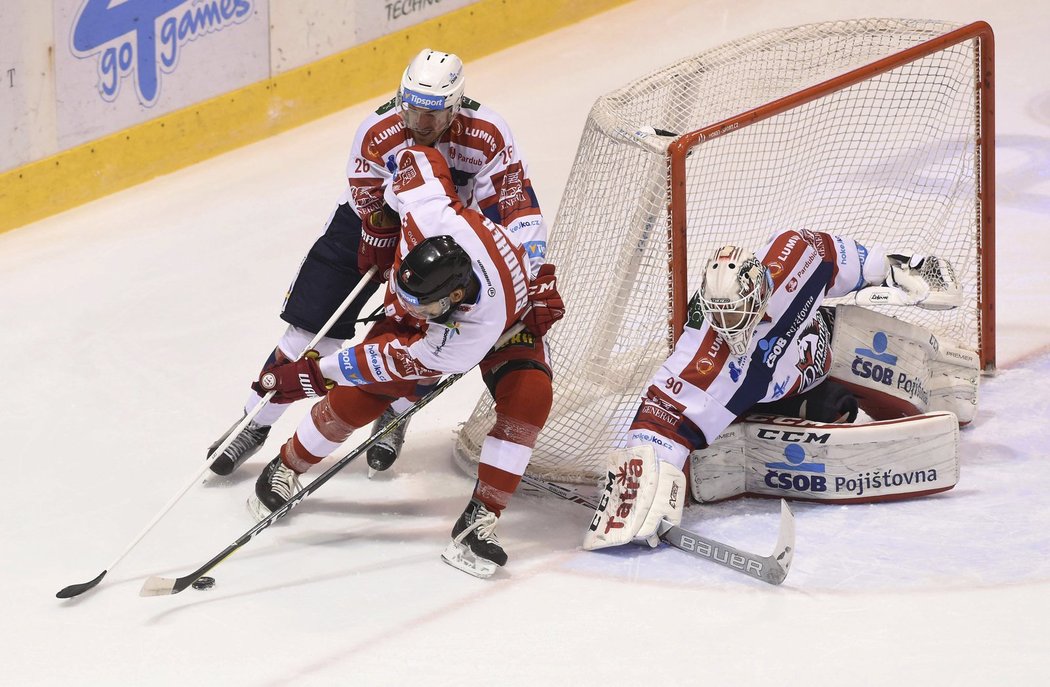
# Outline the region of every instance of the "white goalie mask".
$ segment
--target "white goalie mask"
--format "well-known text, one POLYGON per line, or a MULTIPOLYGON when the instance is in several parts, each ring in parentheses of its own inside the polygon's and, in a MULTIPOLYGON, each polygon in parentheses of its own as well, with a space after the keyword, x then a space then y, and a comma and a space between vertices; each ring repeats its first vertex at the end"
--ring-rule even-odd
POLYGON ((397 93, 396 104, 406 128, 410 130, 416 143, 432 147, 448 128, 459 111, 463 98, 465 86, 462 61, 457 55, 424 49, 412 61, 405 70, 397 93))
POLYGON ((763 316, 773 288, 773 281, 768 269, 752 254, 746 254, 738 247, 727 245, 718 249, 706 268, 699 296, 700 306, 705 319, 730 347, 734 355, 745 354, 755 329, 763 316))

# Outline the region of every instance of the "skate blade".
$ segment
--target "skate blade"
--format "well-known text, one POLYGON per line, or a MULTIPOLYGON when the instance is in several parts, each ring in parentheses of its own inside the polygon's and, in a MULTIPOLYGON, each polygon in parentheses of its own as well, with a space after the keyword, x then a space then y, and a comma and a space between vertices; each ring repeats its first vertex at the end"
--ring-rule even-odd
POLYGON ((269 517, 272 512, 262 504, 258 497, 253 494, 247 500, 246 505, 249 512, 257 523, 262 521, 269 517))
POLYGON ((446 548, 442 554, 442 560, 453 567, 473 576, 484 579, 491 577, 496 571, 499 566, 487 559, 476 556, 466 545, 452 541, 446 548))

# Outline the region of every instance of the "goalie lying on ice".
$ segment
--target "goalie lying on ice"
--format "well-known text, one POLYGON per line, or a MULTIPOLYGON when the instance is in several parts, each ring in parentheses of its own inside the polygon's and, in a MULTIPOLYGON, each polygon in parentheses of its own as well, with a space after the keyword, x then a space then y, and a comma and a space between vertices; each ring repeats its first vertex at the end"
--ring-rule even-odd
POLYGON ((627 435, 627 447, 610 455, 607 486, 583 546, 592 549, 632 542, 655 544, 662 519, 679 525, 684 503, 684 466, 691 453, 693 495, 705 502, 750 492, 839 503, 916 496, 949 489, 958 481, 957 427, 974 419, 979 373, 977 354, 921 328, 858 306, 821 307, 825 299, 855 294, 857 302, 945 309, 961 304, 961 290, 948 261, 932 256, 886 255, 878 245, 869 249, 849 238, 819 232, 783 231, 753 255, 731 245, 719 248, 706 266, 701 288, 690 302, 687 325, 671 355, 651 379, 627 435), (779 423, 752 430, 752 440, 736 421, 755 412, 770 418, 794 417, 795 425, 779 423), (922 416, 915 420, 872 424, 849 434, 823 423, 853 423, 860 408, 877 421, 922 416), (912 438, 922 449, 902 452, 912 438), (768 449, 764 454, 754 449, 756 441, 768 449))

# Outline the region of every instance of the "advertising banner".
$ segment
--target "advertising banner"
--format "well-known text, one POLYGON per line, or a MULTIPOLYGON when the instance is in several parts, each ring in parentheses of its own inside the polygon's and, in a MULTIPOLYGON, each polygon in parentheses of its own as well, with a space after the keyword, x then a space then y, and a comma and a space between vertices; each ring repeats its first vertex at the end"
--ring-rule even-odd
POLYGON ((50 8, 46 3, 16 2, 0 1, 0 171, 10 169, 55 152, 54 122, 55 103, 53 74, 50 59, 52 25, 50 8))
MULTIPOLYGON (((477 0, 271 0, 271 66, 275 75, 307 64, 349 48, 407 28, 424 21, 477 2, 477 0)), ((421 45, 439 50, 448 48, 421 45)))
POLYGON ((54 0, 54 28, 58 147, 68 148, 269 77, 269 0, 54 0))

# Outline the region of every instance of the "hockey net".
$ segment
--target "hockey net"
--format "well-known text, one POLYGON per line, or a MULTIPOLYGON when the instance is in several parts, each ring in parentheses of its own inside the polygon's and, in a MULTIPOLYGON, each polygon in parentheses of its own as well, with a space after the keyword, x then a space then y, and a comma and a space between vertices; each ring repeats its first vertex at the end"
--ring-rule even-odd
MULTIPOLYGON (((547 334, 554 371, 554 406, 530 462, 529 473, 552 480, 586 482, 599 476, 606 452, 620 446, 648 380, 669 353, 682 326, 688 296, 699 287, 704 263, 716 247, 730 242, 754 251, 777 230, 799 228, 840 233, 893 252, 930 253, 950 259, 964 287, 965 306, 947 312, 891 307, 883 311, 916 323, 979 351, 985 370, 994 368, 993 263, 992 31, 983 21, 963 27, 927 20, 868 19, 815 24, 761 33, 684 59, 600 98, 590 112, 549 241, 548 260, 556 265, 568 315, 547 334)), ((492 400, 485 394, 458 435, 454 452, 464 468, 476 469, 482 443, 494 420, 492 400)))

